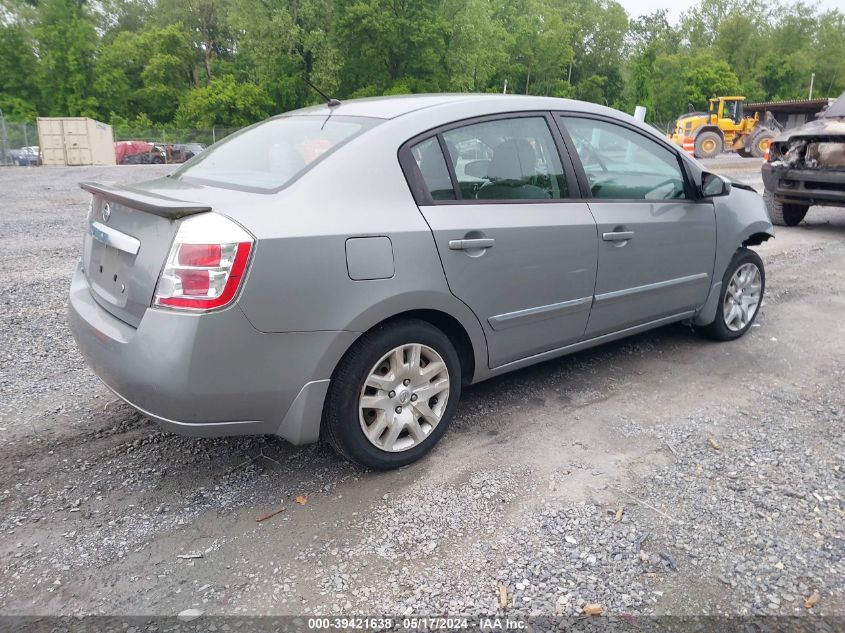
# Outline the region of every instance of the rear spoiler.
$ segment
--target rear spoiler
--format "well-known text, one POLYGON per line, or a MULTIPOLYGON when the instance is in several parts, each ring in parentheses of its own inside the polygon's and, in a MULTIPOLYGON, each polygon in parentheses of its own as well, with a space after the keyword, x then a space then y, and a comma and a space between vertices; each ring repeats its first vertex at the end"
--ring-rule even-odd
POLYGON ((157 194, 128 187, 121 187, 91 182, 81 182, 80 187, 84 190, 96 195, 102 196, 108 200, 172 220, 199 213, 211 211, 211 206, 184 201, 157 194))

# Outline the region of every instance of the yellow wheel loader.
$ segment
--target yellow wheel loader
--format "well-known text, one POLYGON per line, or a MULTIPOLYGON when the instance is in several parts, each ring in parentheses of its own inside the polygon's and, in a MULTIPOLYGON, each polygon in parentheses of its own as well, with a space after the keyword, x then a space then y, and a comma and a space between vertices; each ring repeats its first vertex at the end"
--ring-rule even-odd
POLYGON ((671 140, 679 146, 683 147, 685 139, 693 139, 695 158, 712 158, 725 151, 737 152, 744 156, 763 157, 771 141, 783 128, 768 111, 761 122, 758 111, 752 116, 744 116, 745 97, 739 96, 712 97, 709 101, 709 112, 691 112, 682 116, 677 119, 675 130, 670 136, 671 140))

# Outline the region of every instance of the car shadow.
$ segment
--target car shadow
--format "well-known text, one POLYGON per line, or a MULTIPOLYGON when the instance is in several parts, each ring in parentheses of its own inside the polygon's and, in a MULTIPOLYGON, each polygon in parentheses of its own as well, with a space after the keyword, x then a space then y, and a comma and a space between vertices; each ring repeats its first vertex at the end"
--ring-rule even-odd
MULTIPOLYGON (((189 438, 166 433, 127 406, 115 401, 100 416, 93 432, 63 445, 42 445, 42 452, 15 463, 18 474, 8 473, 21 486, 3 501, 6 517, 39 516, 41 531, 83 529, 89 542, 125 543, 137 549, 162 532, 180 529, 210 516, 236 521, 246 512, 248 518, 282 506, 291 508, 301 502, 317 504, 321 513, 335 512, 333 500, 341 496, 368 505, 378 490, 398 491, 426 476, 437 461, 437 455, 400 470, 383 473, 368 471, 345 461, 323 444, 297 448, 276 437, 189 438), (54 508, 54 513, 43 513, 43 507, 54 508)), ((545 404, 551 397, 562 406, 563 416, 581 391, 614 393, 611 384, 635 372, 647 372, 656 355, 677 363, 688 349, 711 344, 694 335, 688 327, 672 325, 516 371, 466 389, 451 432, 445 437, 449 452, 469 434, 486 434, 509 422, 508 410, 545 404)), ((98 564, 106 564, 119 554, 107 546, 96 551, 98 564)))

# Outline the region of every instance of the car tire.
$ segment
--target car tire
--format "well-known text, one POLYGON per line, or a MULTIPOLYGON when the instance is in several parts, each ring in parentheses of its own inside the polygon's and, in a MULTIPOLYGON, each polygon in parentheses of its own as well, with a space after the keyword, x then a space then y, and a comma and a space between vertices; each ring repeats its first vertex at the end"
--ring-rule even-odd
POLYGON ((714 158, 723 151, 723 142, 721 138, 717 133, 710 131, 706 131, 699 134, 695 139, 694 154, 696 158, 714 158))
POLYGON ((765 270, 762 260, 757 253, 746 248, 741 248, 736 252, 723 276, 716 315, 712 323, 696 328, 708 338, 718 341, 731 341, 743 336, 751 327, 759 313, 765 290, 765 270), (743 277, 746 272, 749 276, 743 277), (739 310, 738 315, 735 310, 739 310))
POLYGON ((767 212, 771 222, 775 225, 782 226, 795 226, 801 222, 805 217, 809 209, 809 205, 805 205, 785 203, 777 200, 772 192, 764 190, 764 199, 767 212))
POLYGON ((457 407, 461 391, 461 364, 454 345, 442 331, 425 321, 414 319, 403 319, 385 323, 362 335, 346 353, 333 374, 324 407, 321 435, 338 454, 365 467, 380 470, 395 469, 414 462, 428 453, 445 433, 457 407), (432 396, 423 400, 418 397, 416 391, 425 389, 432 396), (435 373, 430 376, 424 375, 427 367, 435 373), (414 349, 419 360, 414 369, 414 349), (442 387, 446 379, 446 391, 435 392, 442 387))
POLYGON ((756 158, 762 158, 764 157, 772 139, 774 139, 775 135, 773 131, 766 128, 761 128, 752 133, 748 142, 748 148, 753 156, 756 158))

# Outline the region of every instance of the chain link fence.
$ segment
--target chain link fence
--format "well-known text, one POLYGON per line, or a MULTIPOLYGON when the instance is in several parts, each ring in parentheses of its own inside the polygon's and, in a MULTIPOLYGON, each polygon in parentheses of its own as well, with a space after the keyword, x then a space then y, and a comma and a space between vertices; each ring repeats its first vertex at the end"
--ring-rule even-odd
MULTIPOLYGON (((168 148, 174 145, 193 144, 210 145, 241 129, 237 127, 215 126, 211 128, 180 128, 168 126, 157 126, 148 128, 113 126, 113 134, 115 143, 122 141, 142 141, 168 148)), ((41 162, 37 125, 33 123, 10 122, 0 113, 0 166, 38 166, 41 162)), ((179 152, 171 152, 169 148, 165 154, 168 160, 174 156, 180 156, 179 152)))
POLYGON ((0 165, 25 165, 38 163, 38 136, 36 126, 32 124, 8 122, 0 113, 0 165))
POLYGON ((239 130, 241 128, 217 126, 210 128, 179 128, 167 126, 159 126, 148 128, 126 127, 119 126, 113 128, 114 142, 136 140, 162 144, 178 144, 197 143, 205 145, 210 145, 239 130))

